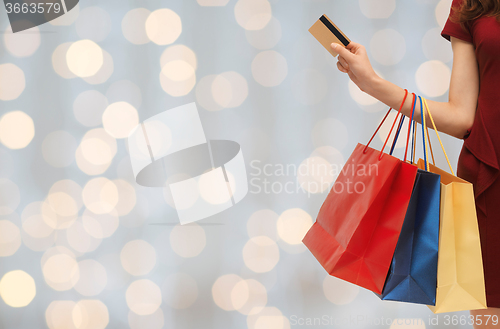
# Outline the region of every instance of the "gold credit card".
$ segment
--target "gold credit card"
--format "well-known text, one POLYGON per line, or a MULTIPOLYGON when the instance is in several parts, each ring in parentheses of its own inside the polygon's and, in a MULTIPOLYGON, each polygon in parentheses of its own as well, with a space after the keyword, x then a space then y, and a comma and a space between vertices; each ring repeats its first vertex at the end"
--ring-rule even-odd
POLYGON ((324 14, 309 30, 309 31, 324 47, 327 51, 329 51, 335 58, 338 54, 331 49, 331 43, 337 43, 345 47, 350 43, 350 39, 324 14))

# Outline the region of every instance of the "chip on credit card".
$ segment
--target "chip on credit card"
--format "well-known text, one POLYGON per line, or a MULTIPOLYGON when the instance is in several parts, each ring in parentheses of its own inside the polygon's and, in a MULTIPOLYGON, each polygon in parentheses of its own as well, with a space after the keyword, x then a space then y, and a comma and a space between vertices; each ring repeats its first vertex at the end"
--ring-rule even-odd
POLYGON ((351 41, 326 15, 322 15, 319 19, 309 30, 309 31, 324 47, 327 50, 335 57, 339 54, 334 52, 330 45, 333 43, 337 43, 344 47, 346 47, 351 41))

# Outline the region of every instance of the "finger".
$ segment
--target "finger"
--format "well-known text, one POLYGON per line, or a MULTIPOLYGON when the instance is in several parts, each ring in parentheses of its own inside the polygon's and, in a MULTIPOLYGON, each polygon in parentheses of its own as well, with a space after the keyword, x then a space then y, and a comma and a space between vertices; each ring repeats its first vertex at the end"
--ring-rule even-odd
POLYGON ((354 42, 350 42, 345 48, 351 51, 351 53, 355 54, 359 52, 357 51, 362 51, 364 48, 364 46, 358 43, 354 42))
POLYGON ((360 46, 360 44, 355 42, 350 42, 346 47, 347 49, 351 49, 356 48, 360 46))
POLYGON ((344 73, 348 73, 348 71, 342 66, 340 62, 337 62, 337 66, 340 71, 344 73))
POLYGON ((332 43, 331 46, 332 49, 341 56, 348 62, 351 60, 353 60, 355 55, 350 51, 352 50, 347 49, 344 47, 338 44, 334 43, 332 43))
POLYGON ((351 72, 353 71, 349 71, 347 72, 350 79, 352 81, 357 85, 358 85, 358 80, 356 76, 351 72))
POLYGON ((349 66, 346 60, 340 55, 339 54, 338 59, 339 61, 344 68, 347 69, 349 68, 349 66))

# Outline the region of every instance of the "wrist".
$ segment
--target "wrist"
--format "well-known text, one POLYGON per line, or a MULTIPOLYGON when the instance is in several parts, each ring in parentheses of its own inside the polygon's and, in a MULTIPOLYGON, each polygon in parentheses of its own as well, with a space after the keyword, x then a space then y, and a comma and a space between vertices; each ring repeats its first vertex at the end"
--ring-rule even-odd
POLYGON ((373 74, 367 78, 366 83, 366 84, 362 90, 364 92, 368 94, 373 97, 375 97, 376 91, 380 90, 380 86, 383 84, 384 80, 374 72, 373 73, 373 74))

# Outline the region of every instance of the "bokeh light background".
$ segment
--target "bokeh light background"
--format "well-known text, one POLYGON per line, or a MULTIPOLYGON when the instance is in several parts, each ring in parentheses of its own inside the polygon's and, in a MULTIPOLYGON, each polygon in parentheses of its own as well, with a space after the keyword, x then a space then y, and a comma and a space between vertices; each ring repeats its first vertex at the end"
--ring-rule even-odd
MULTIPOLYGON (((255 166, 301 165, 311 169, 324 163, 341 166, 358 142, 366 143, 387 107, 363 93, 336 69, 336 61, 306 30, 323 14, 327 14, 352 40, 366 45, 375 70, 388 80, 431 99, 446 102, 452 63, 451 45, 439 35, 450 10, 451 0, 352 0, 279 0, 103 1, 85 0, 69 13, 47 24, 12 35, 5 11, 1 9, 0 84, 0 318, 1 328, 149 328, 218 328, 283 329, 297 327, 320 328, 326 325, 298 325, 292 319, 330 317, 343 321, 359 319, 354 328, 460 328, 468 325, 428 325, 432 313, 424 306, 380 301, 374 294, 329 276, 300 242, 311 225, 329 189, 311 189, 307 182, 334 181, 332 174, 313 173, 258 174, 255 166), (125 138, 137 123, 161 112, 195 100, 207 135, 212 139, 230 139, 241 144, 249 177, 304 186, 291 193, 251 193, 235 207, 197 223, 180 227, 172 201, 162 189, 138 187, 133 178, 125 138), (423 319, 425 325, 375 324, 382 319, 423 319)), ((443 140, 455 165, 462 142, 445 135, 443 140)), ((389 129, 384 126, 374 146, 379 148, 389 129)), ((444 158, 436 146, 436 162, 446 169, 444 158)), ((398 142, 398 156, 402 153, 403 142, 398 142)), ((350 325, 340 324, 329 327, 344 328, 350 325)))

